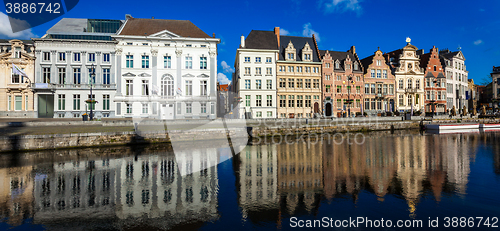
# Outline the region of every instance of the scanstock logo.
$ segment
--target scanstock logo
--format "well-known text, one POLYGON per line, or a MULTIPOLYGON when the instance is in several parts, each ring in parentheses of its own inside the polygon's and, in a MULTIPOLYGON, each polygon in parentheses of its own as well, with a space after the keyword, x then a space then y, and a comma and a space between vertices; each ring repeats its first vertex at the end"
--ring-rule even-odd
POLYGON ((34 27, 50 21, 64 14, 72 9, 78 4, 79 0, 41 0, 36 1, 30 0, 4 0, 4 4, 13 32, 14 33, 34 27))

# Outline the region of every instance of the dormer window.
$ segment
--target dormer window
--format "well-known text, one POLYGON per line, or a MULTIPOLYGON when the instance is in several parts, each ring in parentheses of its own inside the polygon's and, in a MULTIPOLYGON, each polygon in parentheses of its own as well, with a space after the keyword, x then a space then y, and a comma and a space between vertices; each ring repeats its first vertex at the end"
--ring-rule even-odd
POLYGON ((309 44, 306 41, 306 45, 305 43, 303 50, 302 48, 302 57, 303 61, 311 61, 312 53, 312 49, 311 49, 309 44))
POLYGON ((285 57, 287 61, 294 61, 296 60, 295 53, 296 55, 296 50, 293 45, 291 41, 290 41, 285 50, 285 57))
POLYGON ((377 60, 377 62, 376 60, 377 66, 381 66, 382 64, 381 60, 377 60))
POLYGON ((354 70, 356 70, 357 71, 359 67, 358 68, 358 64, 356 61, 354 64, 354 70))
POLYGON ((21 47, 15 47, 14 54, 14 58, 21 58, 21 51, 22 51, 21 47))
POLYGON ((340 64, 338 60, 335 62, 335 69, 340 69, 340 64))

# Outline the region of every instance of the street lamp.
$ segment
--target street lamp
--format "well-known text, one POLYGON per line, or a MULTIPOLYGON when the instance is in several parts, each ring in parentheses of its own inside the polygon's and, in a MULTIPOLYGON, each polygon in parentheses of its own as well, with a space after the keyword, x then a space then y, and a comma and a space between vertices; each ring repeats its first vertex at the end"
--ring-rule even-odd
MULTIPOLYGON (((351 91, 350 86, 351 82, 354 86, 355 82, 353 81, 353 77, 354 76, 350 75, 348 77, 348 85, 347 89, 348 93, 348 98, 347 102, 348 108, 348 117, 351 117, 350 110, 351 99, 350 98, 350 93, 351 91)), ((344 80, 343 82, 344 86, 346 84, 344 80)))

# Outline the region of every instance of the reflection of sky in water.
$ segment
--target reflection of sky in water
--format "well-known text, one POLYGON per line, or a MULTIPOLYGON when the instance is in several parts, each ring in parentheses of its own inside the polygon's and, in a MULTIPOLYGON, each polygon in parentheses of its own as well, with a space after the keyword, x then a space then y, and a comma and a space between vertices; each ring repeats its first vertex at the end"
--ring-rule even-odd
POLYGON ((101 149, 98 156, 91 154, 89 150, 78 150, 80 158, 75 159, 48 152, 38 156, 28 154, 21 162, 21 167, 0 168, 0 228, 36 229, 40 223, 49 228, 82 227, 92 229, 145 227, 151 229, 177 228, 182 229, 234 229, 238 228, 263 229, 289 229, 289 218, 293 216, 303 219, 317 219, 325 216, 337 219, 362 216, 374 219, 422 219, 425 223, 429 217, 462 216, 495 216, 500 206, 496 193, 500 190, 499 159, 498 133, 394 136, 378 133, 374 136, 367 136, 365 143, 360 145, 337 144, 326 141, 308 145, 304 143, 249 145, 234 159, 230 148, 183 149, 183 156, 162 152, 163 147, 145 148, 140 155, 134 156, 128 148, 115 148, 113 157, 110 149, 101 149), (185 175, 181 174, 182 168, 197 167, 202 170, 185 175), (218 165, 203 170, 204 165, 218 165))

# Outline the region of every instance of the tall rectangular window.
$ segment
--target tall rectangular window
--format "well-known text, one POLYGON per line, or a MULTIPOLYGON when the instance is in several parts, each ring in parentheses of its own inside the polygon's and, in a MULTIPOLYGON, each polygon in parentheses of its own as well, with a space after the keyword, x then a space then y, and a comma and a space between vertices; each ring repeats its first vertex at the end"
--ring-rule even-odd
POLYGON ((88 53, 88 61, 91 62, 95 62, 95 53, 88 53))
POLYGON ((125 93, 127 95, 133 95, 133 80, 126 80, 126 83, 125 88, 126 86, 125 93))
POLYGON ((126 103, 126 113, 128 114, 132 114, 133 110, 132 112, 133 107, 132 109, 132 104, 130 103, 126 103))
POLYGON ((109 63, 110 61, 110 54, 108 53, 104 53, 103 56, 103 62, 105 63, 109 63))
POLYGON ((252 73, 250 71, 250 67, 245 67, 245 75, 249 75, 252 73))
POLYGON ((164 56, 164 68, 171 68, 171 56, 164 56))
POLYGON ((286 106, 286 96, 284 95, 280 95, 279 98, 280 98, 279 103, 281 108, 285 108, 286 106))
POLYGON ((255 60, 256 63, 261 63, 261 57, 256 57, 255 60))
POLYGON ((266 70, 266 75, 272 75, 272 68, 271 67, 267 67, 266 70))
POLYGON ((262 96, 260 95, 256 95, 256 105, 257 107, 261 107, 262 105, 262 96))
POLYGON ((74 53, 73 56, 73 61, 76 62, 80 62, 81 60, 81 54, 79 53, 74 53))
POLYGON ((21 111, 22 109, 22 96, 15 96, 15 110, 17 111, 21 111))
POLYGON ((202 96, 206 96, 207 94, 207 82, 206 80, 202 80, 201 82, 200 80, 200 95, 202 96))
POLYGON ((381 78, 381 70, 377 70, 377 78, 381 78))
POLYGON ((149 95, 149 80, 142 80, 142 95, 149 95))
POLYGON ((66 68, 58 68, 58 74, 59 80, 59 84, 65 84, 66 82, 65 83, 66 77, 66 68))
POLYGON ((89 68, 88 70, 89 76, 89 84, 95 84, 95 68, 91 69, 93 68, 89 68))
POLYGON ((267 95, 267 105, 268 107, 272 107, 272 95, 267 95))
POLYGON ((267 89, 272 89, 272 80, 266 80, 266 83, 267 89))
POLYGON ((187 96, 191 96, 192 94, 192 80, 186 80, 185 83, 185 95, 187 96))
POLYGON ((58 110, 65 110, 65 95, 60 95, 62 94, 58 95, 58 110))
POLYGON ((108 68, 104 68, 102 69, 103 71, 103 84, 110 84, 110 69, 108 68))
POLYGON ((383 78, 386 79, 388 78, 388 74, 387 70, 383 70, 383 78))
POLYGON ((192 57, 185 57, 185 69, 192 69, 192 57))
POLYGON ((59 52, 58 55, 58 61, 62 62, 66 61, 66 53, 63 52, 59 52))
POLYGON ((47 67, 43 67, 45 68, 42 68, 43 76, 43 83, 50 83, 51 72, 51 68, 47 67))
POLYGON ((245 106, 249 107, 251 105, 251 101, 249 100, 251 100, 251 96, 250 95, 246 95, 245 98, 245 106))
POLYGON ((20 77, 20 75, 16 74, 12 74, 11 83, 17 83, 17 84, 21 82, 20 77))
POLYGON ((147 103, 143 103, 142 106, 142 114, 148 114, 148 104, 147 103))
POLYGON ((207 104, 205 103, 200 103, 200 107, 201 105, 200 109, 200 113, 205 114, 206 114, 207 110, 207 104))
POLYGON ((272 62, 272 58, 270 57, 266 57, 266 63, 271 63, 272 62))
POLYGON ((187 114, 191 114, 192 112, 192 103, 186 103, 186 112, 187 114))
POLYGON ((28 111, 29 96, 27 95, 25 95, 25 111, 28 111))
POLYGON ((250 89, 251 85, 250 87, 251 83, 251 80, 245 80, 245 89, 250 89))
POLYGON ((142 58, 142 68, 149 68, 149 56, 145 55, 143 55, 142 58))
POLYGON ((76 94, 77 95, 73 95, 73 110, 80 110, 80 95, 76 94))
POLYGON ((256 89, 262 89, 262 84, 261 80, 256 80, 256 89))
POLYGON ((103 110, 110 110, 110 95, 103 95, 103 110))
POLYGON ((126 68, 132 68, 134 67, 133 62, 133 55, 126 55, 126 68))
POLYGON ((207 57, 200 57, 200 69, 207 69, 207 57))
POLYGON ((73 68, 73 83, 76 84, 80 84, 81 82, 81 69, 79 68, 73 68))
POLYGON ((50 61, 51 60, 50 56, 50 52, 43 52, 43 61, 50 61))
POLYGON ((261 67, 256 67, 256 75, 261 75, 261 67))

